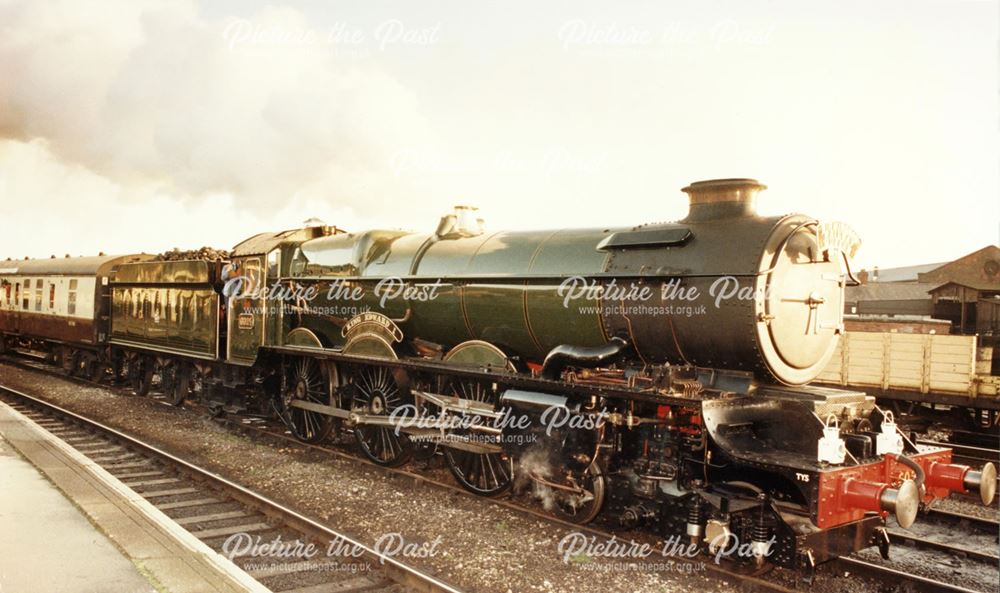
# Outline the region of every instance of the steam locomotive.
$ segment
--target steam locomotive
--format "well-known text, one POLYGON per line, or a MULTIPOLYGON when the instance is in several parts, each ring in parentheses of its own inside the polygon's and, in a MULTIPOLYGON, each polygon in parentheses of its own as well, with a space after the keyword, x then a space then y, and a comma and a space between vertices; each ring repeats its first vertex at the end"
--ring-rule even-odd
POLYGON ((363 455, 378 465, 397 466, 417 456, 442 455, 459 485, 481 496, 498 496, 513 488, 538 493, 554 514, 584 524, 604 512, 625 527, 680 535, 712 550, 749 549, 742 562, 805 568, 873 545, 888 552, 887 517, 909 528, 921 507, 954 492, 978 492, 985 505, 993 500, 997 475, 992 463, 978 469, 951 463, 951 449, 914 444, 896 429, 893 418, 863 392, 807 385, 828 363, 842 330, 843 292, 851 278, 848 257, 816 220, 799 214, 766 218, 755 213, 755 196, 766 187, 751 179, 723 179, 689 185, 690 213, 681 221, 629 227, 486 233, 473 208, 459 207, 428 234, 383 229, 354 233, 323 225, 255 236, 237 245, 225 261, 160 261, 145 255, 4 262, 0 270, 0 348, 40 349, 71 373, 129 382, 140 395, 159 388, 177 404, 197 398, 222 410, 248 409, 275 414, 304 442, 319 442, 335 431, 350 430, 363 455))

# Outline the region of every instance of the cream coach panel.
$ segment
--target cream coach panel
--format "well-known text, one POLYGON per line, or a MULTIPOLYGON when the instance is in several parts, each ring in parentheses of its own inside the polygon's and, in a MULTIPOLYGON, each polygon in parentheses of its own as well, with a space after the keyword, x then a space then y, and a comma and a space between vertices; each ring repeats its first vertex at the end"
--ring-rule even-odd
POLYGON ((0 310, 7 311, 14 311, 19 310, 20 306, 19 299, 21 298, 16 293, 15 287, 21 279, 14 274, 15 268, 6 268, 0 263, 0 310))
POLYGON ((82 319, 94 319, 94 300, 96 284, 95 278, 91 276, 79 277, 65 276, 51 276, 43 278, 45 282, 43 298, 43 312, 49 314, 62 317, 70 317, 82 319), (52 292, 51 286, 55 286, 54 303, 51 299, 52 292))
POLYGON ((9 275, 0 273, 0 311, 7 311, 12 309, 12 303, 14 296, 14 285, 9 275))
POLYGON ((69 276, 24 276, 0 274, 0 278, 10 285, 10 298, 7 297, 7 284, 0 292, 0 310, 85 319, 93 319, 94 313, 96 278, 92 276, 73 277, 69 276), (30 287, 26 293, 25 286, 30 281, 30 287), (40 307, 36 306, 40 295, 40 307), (27 308, 22 307, 27 299, 27 308))
POLYGON ((94 318, 96 282, 96 278, 92 276, 78 278, 78 288, 76 298, 76 313, 72 316, 83 318, 92 319, 94 318))

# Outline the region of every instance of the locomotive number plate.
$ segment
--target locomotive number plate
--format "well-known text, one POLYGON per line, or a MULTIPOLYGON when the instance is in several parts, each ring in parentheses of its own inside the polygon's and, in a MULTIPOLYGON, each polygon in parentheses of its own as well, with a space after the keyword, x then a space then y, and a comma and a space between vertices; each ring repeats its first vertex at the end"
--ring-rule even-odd
POLYGON ((242 330, 248 330, 253 329, 255 323, 253 315, 244 313, 238 316, 238 328, 242 330))

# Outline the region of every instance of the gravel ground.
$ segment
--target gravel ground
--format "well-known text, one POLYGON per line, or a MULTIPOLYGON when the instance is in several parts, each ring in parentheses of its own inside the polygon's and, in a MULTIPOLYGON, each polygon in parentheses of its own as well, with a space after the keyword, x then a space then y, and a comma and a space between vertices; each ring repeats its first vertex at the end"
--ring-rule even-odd
MULTIPOLYGON (((979 591, 994 592, 998 591, 998 568, 996 562, 984 562, 970 559, 961 553, 949 554, 913 548, 911 541, 903 544, 894 544, 891 549, 889 563, 894 568, 901 568, 915 574, 941 579, 946 576, 949 582, 979 591)), ((996 553, 998 548, 997 534, 971 532, 958 526, 949 526, 918 521, 907 530, 903 530, 890 520, 890 531, 917 536, 921 538, 971 550, 996 553)), ((875 551, 865 551, 858 555, 864 559, 885 564, 875 551)))
POLYGON ((918 549, 904 545, 894 545, 891 550, 889 562, 882 560, 878 552, 873 550, 866 550, 858 554, 860 558, 873 563, 887 565, 895 569, 905 571, 909 573, 943 581, 959 586, 986 593, 995 593, 998 589, 998 575, 996 566, 936 552, 918 549))
POLYGON ((740 591, 739 585, 704 576, 700 560, 648 558, 646 562, 661 562, 660 572, 643 571, 634 561, 576 556, 565 563, 557 545, 572 530, 502 507, 460 495, 448 495, 404 480, 386 479, 384 472, 365 464, 280 443, 270 443, 240 435, 190 411, 174 409, 152 399, 123 395, 107 389, 76 385, 45 374, 0 363, 0 381, 13 388, 44 395, 50 401, 136 436, 328 523, 333 527, 372 545, 387 534, 400 533, 407 543, 428 544, 440 538, 435 557, 401 559, 471 591, 514 593, 540 591, 589 593, 632 592, 638 593, 740 591))
POLYGON ((932 503, 932 508, 955 512, 986 519, 990 519, 995 521, 1000 520, 1000 513, 995 505, 989 507, 985 506, 977 499, 953 496, 949 498, 937 500, 932 503))

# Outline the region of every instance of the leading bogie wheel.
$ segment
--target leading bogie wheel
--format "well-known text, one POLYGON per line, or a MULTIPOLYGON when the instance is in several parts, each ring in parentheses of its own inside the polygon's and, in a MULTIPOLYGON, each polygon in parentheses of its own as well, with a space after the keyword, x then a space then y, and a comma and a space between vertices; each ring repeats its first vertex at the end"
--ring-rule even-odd
POLYGON ((554 488, 555 500, 555 514, 565 520, 579 524, 586 524, 593 520, 600 512, 604 503, 607 479, 600 467, 595 462, 581 475, 568 476, 567 483, 574 488, 573 492, 554 488))

